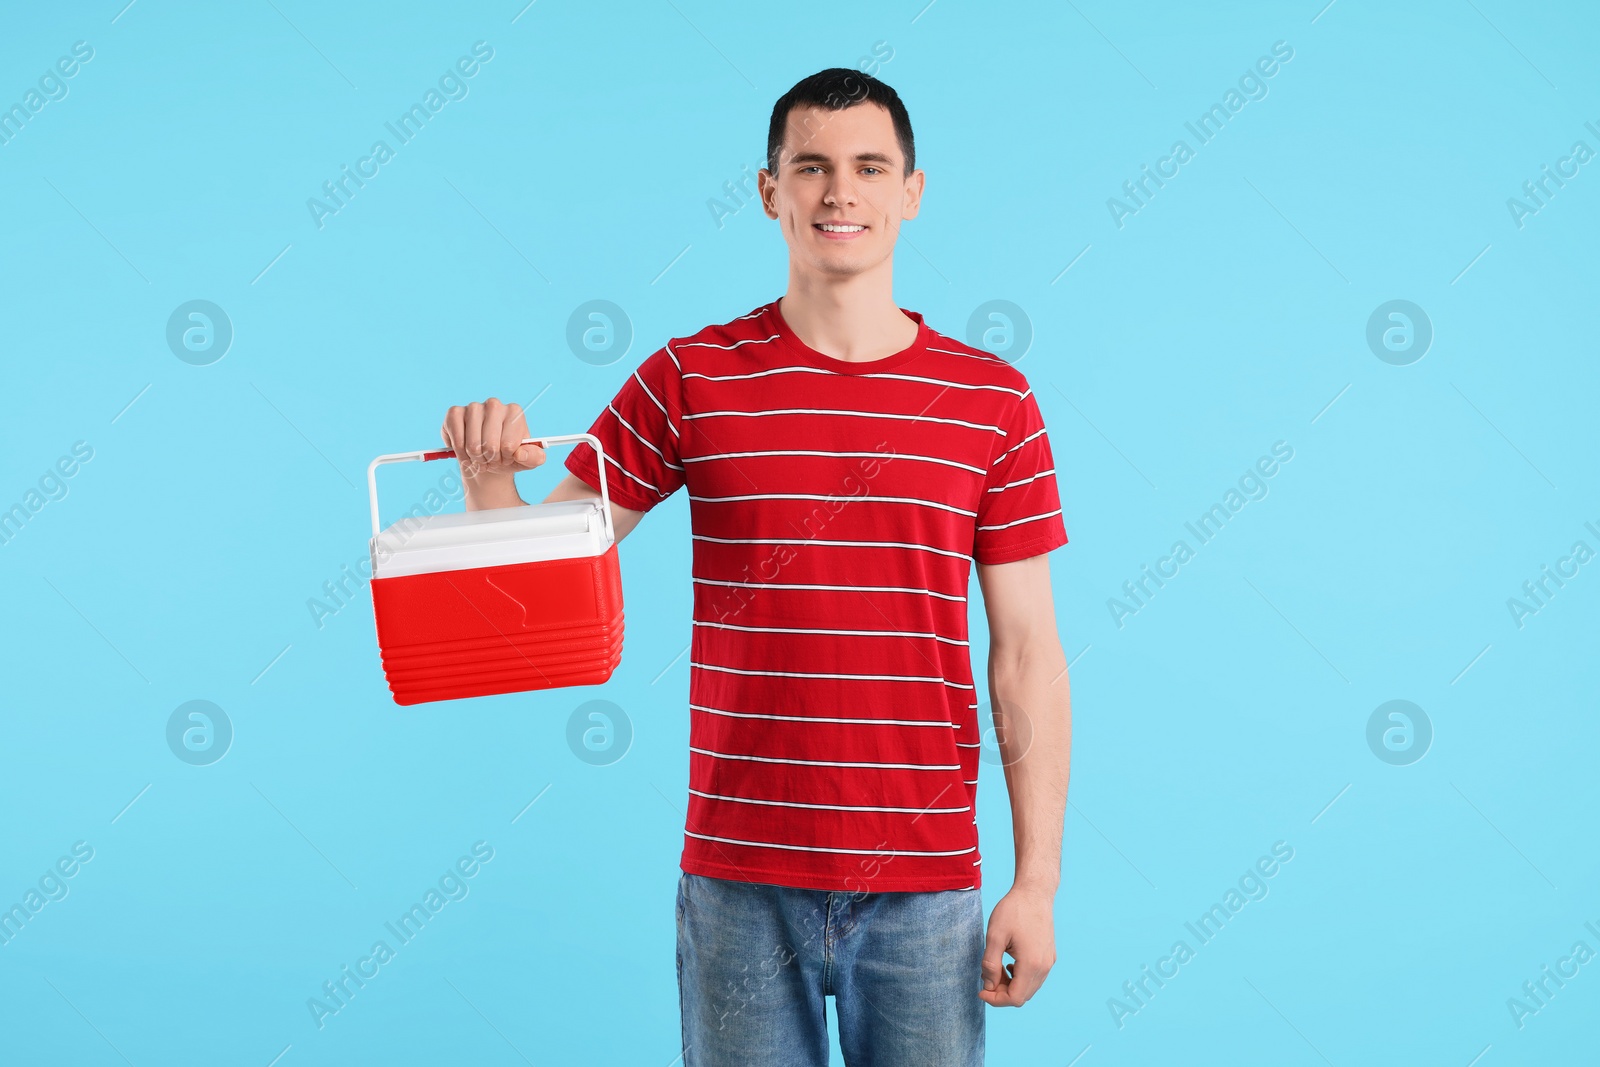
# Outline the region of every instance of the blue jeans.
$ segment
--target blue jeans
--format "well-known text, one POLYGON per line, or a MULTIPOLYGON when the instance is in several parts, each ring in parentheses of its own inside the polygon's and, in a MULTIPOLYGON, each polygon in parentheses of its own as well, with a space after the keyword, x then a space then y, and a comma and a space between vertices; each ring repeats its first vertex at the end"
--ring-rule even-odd
POLYGON ((981 1067, 984 1057, 985 1003, 979 999, 985 916, 979 890, 857 893, 821 891, 721 879, 680 872, 677 896, 677 961, 685 1067, 828 1067, 827 995, 835 997, 840 1043, 847 1067, 981 1067))

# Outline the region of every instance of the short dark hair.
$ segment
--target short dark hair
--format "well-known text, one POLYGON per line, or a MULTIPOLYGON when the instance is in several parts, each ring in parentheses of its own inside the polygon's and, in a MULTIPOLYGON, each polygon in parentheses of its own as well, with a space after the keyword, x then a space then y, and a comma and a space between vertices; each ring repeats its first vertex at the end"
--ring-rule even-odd
POLYGON ((797 107, 823 107, 838 110, 869 102, 882 106, 888 111, 905 161, 904 172, 908 177, 915 168, 915 153, 912 129, 905 106, 893 88, 868 74, 851 68, 829 68, 807 77, 798 82, 776 102, 770 119, 767 150, 767 169, 775 176, 778 172, 778 159, 790 111, 797 107))

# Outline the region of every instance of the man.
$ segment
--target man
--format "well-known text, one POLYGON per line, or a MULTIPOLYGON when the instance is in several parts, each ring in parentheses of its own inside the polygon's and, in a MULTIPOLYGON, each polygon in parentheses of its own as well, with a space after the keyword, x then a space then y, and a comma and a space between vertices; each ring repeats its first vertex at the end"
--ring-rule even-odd
MULTIPOLYGON (((1038 989, 1055 960, 1053 918, 1069 763, 1070 697, 1044 553, 1066 542, 1051 453, 1036 400, 1022 373, 998 357, 941 335, 892 300, 893 250, 901 221, 916 217, 924 184, 904 106, 893 89, 856 71, 832 68, 802 80, 775 104, 759 192, 789 246, 789 281, 782 298, 668 344, 644 360, 589 429, 604 443, 617 537, 680 486, 688 487, 694 543, 690 793, 678 891, 678 957, 685 1067, 827 1064, 826 996, 833 994, 846 1063, 895 1067, 981 1064, 986 1005, 1019 1007, 1038 989), (969 566, 975 562, 991 631, 988 682, 1015 828, 1016 879, 983 928, 975 805, 982 736, 967 639, 969 566)), ((544 462, 518 407, 493 400, 450 409, 441 434, 462 459, 468 509, 519 506, 513 474, 544 462)), ((567 455, 567 475, 546 501, 598 497, 596 451, 584 443, 567 455)))

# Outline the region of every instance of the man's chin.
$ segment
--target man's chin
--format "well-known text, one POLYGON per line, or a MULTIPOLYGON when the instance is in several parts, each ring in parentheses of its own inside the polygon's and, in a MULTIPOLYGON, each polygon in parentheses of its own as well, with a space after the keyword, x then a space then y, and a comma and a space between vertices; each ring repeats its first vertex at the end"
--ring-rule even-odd
POLYGON ((853 251, 851 254, 838 254, 806 257, 809 264, 814 271, 821 274, 839 277, 847 277, 862 274, 873 268, 878 262, 853 251))

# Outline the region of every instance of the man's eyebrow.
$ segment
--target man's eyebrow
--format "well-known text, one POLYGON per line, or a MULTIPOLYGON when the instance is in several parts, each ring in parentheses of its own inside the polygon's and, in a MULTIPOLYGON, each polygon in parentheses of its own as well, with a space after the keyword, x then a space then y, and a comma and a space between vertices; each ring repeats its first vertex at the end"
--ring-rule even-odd
MULTIPOLYGON (((792 155, 788 160, 788 165, 819 163, 832 163, 832 158, 824 154, 815 152, 805 152, 792 155)), ((889 164, 893 162, 892 158, 882 152, 865 152, 856 154, 853 158, 855 162, 873 162, 889 164)))

